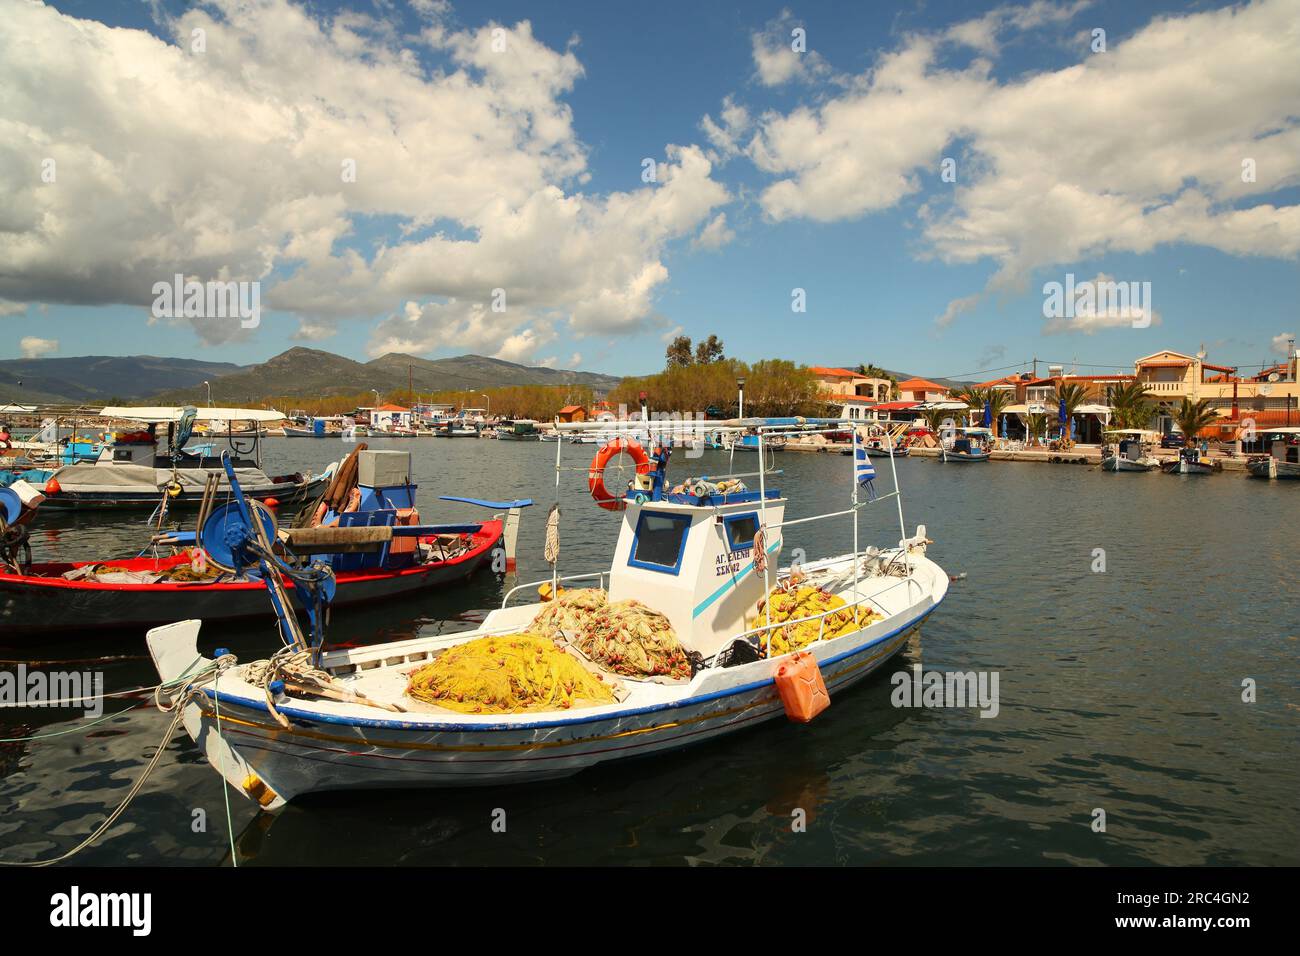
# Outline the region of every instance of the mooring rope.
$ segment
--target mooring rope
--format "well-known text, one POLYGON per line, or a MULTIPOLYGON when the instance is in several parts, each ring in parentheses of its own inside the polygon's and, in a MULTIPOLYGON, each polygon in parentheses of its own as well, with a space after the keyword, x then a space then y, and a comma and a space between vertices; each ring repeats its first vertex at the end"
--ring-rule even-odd
MULTIPOLYGON (((188 673, 201 658, 197 658, 174 680, 160 683, 154 690, 154 702, 163 713, 173 713, 173 717, 158 745, 154 754, 123 800, 93 832, 71 850, 51 859, 32 861, 12 861, 0 860, 0 865, 42 868, 66 861, 94 843, 115 823, 142 789, 144 784, 160 762, 168 743, 183 719, 185 702, 197 691, 195 685, 204 677, 224 669, 234 661, 231 654, 231 661, 226 663, 226 658, 218 659, 192 675, 188 673), (173 688, 179 689, 170 705, 164 706, 159 694, 173 688)), ((110 715, 116 717, 132 708, 110 715)), ((92 726, 101 719, 76 729, 92 726)))

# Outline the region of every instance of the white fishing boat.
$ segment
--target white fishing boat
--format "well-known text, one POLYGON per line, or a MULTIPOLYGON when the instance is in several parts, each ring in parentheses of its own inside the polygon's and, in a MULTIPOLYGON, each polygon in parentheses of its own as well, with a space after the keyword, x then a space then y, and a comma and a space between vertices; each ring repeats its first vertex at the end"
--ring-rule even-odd
POLYGON ((354 424, 351 419, 344 416, 314 416, 301 418, 298 424, 291 425, 287 424, 282 427, 284 437, 303 438, 340 438, 346 430, 354 424))
MULTIPOLYGON (((767 452, 758 449, 758 470, 748 475, 689 479, 670 487, 665 474, 670 451, 658 443, 648 454, 616 424, 559 427, 594 433, 637 459, 637 475, 619 495, 593 496, 601 506, 623 513, 611 566, 602 571, 565 577, 558 571, 559 511, 548 519, 549 580, 518 586, 473 631, 321 653, 283 614, 287 646, 269 661, 242 665, 226 652, 206 658, 197 650, 201 621, 183 621, 149 631, 148 646, 159 675, 173 688, 171 704, 212 767, 236 790, 270 811, 314 791, 520 783, 567 776, 603 762, 677 749, 787 716, 804 721, 894 657, 946 596, 949 576, 927 556, 925 527, 884 551, 868 548, 792 568, 777 568, 788 528, 834 518, 850 522, 857 548, 859 511, 894 497, 903 528, 902 502, 897 489, 876 497, 865 454, 845 468, 844 509, 786 521, 786 497, 767 485, 767 452), (480 696, 467 698, 439 680, 475 659, 483 660, 482 678, 532 653, 560 660, 578 676, 559 690, 551 680, 552 701, 511 712, 480 696), (559 624, 583 606, 580 597, 645 621, 645 631, 629 631, 603 648, 594 631, 559 624), (639 670, 609 648, 634 646, 652 662, 639 670), (553 599, 517 604, 515 598, 549 593, 553 599), (542 633, 531 651, 525 631, 542 633), (820 611, 802 612, 805 597, 820 611)), ((746 421, 722 424, 731 434, 748 427, 761 437, 780 437, 786 430, 746 421)), ((248 550, 259 554, 255 524, 248 517, 248 550)), ((557 480, 561 473, 561 441, 556 450, 557 480)), ((657 423, 636 425, 663 435, 657 423)), ((265 575, 274 596, 277 576, 265 575)))
POLYGON ((1216 461, 1210 461, 1202 457, 1200 449, 1186 447, 1179 450, 1177 457, 1161 465, 1162 471, 1167 474, 1178 475, 1209 475, 1222 470, 1222 465, 1216 461))
MULTIPOLYGON (((213 445, 187 446, 198 433, 197 424, 237 420, 254 422, 281 421, 284 414, 270 409, 110 406, 99 411, 99 418, 140 423, 135 431, 113 433, 113 440, 105 444, 95 461, 70 464, 54 471, 45 485, 46 510, 157 508, 165 494, 168 508, 200 505, 209 474, 226 483, 221 461, 212 455, 213 445)), ((335 465, 328 466, 320 476, 304 471, 272 477, 262 470, 258 428, 242 440, 228 430, 216 435, 210 428, 208 438, 226 440, 236 455, 236 472, 247 495, 260 500, 274 499, 282 505, 292 505, 323 489, 335 465)))
POLYGON ((514 419, 501 422, 494 430, 495 437, 500 440, 517 441, 538 441, 543 436, 537 427, 537 421, 530 419, 514 419))
MULTIPOLYGON (((741 434, 734 434, 724 438, 722 444, 725 450, 732 452, 742 452, 753 453, 759 451, 760 445, 760 437, 757 432, 741 434)), ((778 452, 783 451, 787 442, 787 437, 783 435, 764 436, 762 443, 763 453, 778 452)))
POLYGON ((993 434, 989 428, 981 427, 957 427, 954 436, 941 444, 941 461, 946 462, 976 462, 990 460, 993 434))
POLYGON ((1267 454, 1248 457, 1247 466, 1251 476, 1270 479, 1300 479, 1300 427, 1276 427, 1260 430, 1261 438, 1268 450, 1267 454))
POLYGON ((1117 446, 1106 445, 1102 451, 1101 466, 1104 471, 1113 472, 1149 472, 1160 466, 1160 460, 1150 453, 1154 441, 1160 437, 1156 432, 1140 429, 1112 429, 1105 432, 1106 436, 1116 436, 1117 446))

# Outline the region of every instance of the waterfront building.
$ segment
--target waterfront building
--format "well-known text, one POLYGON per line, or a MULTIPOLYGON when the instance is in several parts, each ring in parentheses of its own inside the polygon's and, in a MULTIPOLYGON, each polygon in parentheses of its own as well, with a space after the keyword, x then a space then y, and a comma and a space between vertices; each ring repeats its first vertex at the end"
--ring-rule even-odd
POLYGON ((901 400, 921 403, 936 402, 946 402, 951 400, 950 392, 946 387, 918 377, 914 377, 898 384, 898 389, 901 400))
POLYGON ((372 410, 369 417, 371 426, 383 431, 392 431, 396 429, 408 429, 412 427, 412 409, 391 403, 378 406, 372 410))

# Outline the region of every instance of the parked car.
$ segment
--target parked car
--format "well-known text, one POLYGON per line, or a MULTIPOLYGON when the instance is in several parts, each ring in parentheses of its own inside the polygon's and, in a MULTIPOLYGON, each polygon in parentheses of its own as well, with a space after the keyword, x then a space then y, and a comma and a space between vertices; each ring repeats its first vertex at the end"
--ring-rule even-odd
POLYGON ((1169 433, 1161 438, 1160 447, 1166 449, 1175 449, 1182 448, 1184 444, 1183 436, 1179 433, 1169 433))

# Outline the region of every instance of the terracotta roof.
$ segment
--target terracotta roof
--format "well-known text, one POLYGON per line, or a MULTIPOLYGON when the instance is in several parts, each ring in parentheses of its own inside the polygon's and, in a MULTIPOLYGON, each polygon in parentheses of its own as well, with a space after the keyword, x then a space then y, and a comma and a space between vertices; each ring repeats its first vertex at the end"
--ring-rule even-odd
POLYGON ((575 405, 568 405, 559 410, 559 414, 572 413, 583 410, 581 406, 575 405))
POLYGON ((406 412, 410 411, 410 409, 405 407, 393 404, 385 404, 373 409, 376 411, 383 411, 406 412))
POLYGON ((1021 381, 1018 375, 1009 375, 997 379, 979 383, 972 387, 980 389, 985 389, 1001 385, 1018 385, 1021 381))
POLYGON ((912 378, 898 384, 899 390, 909 390, 922 389, 943 391, 947 391, 947 388, 941 385, 921 378, 912 378))
POLYGON ((821 377, 833 377, 844 378, 842 377, 854 378, 859 377, 856 373, 842 368, 820 367, 811 367, 810 370, 814 375, 821 377))

